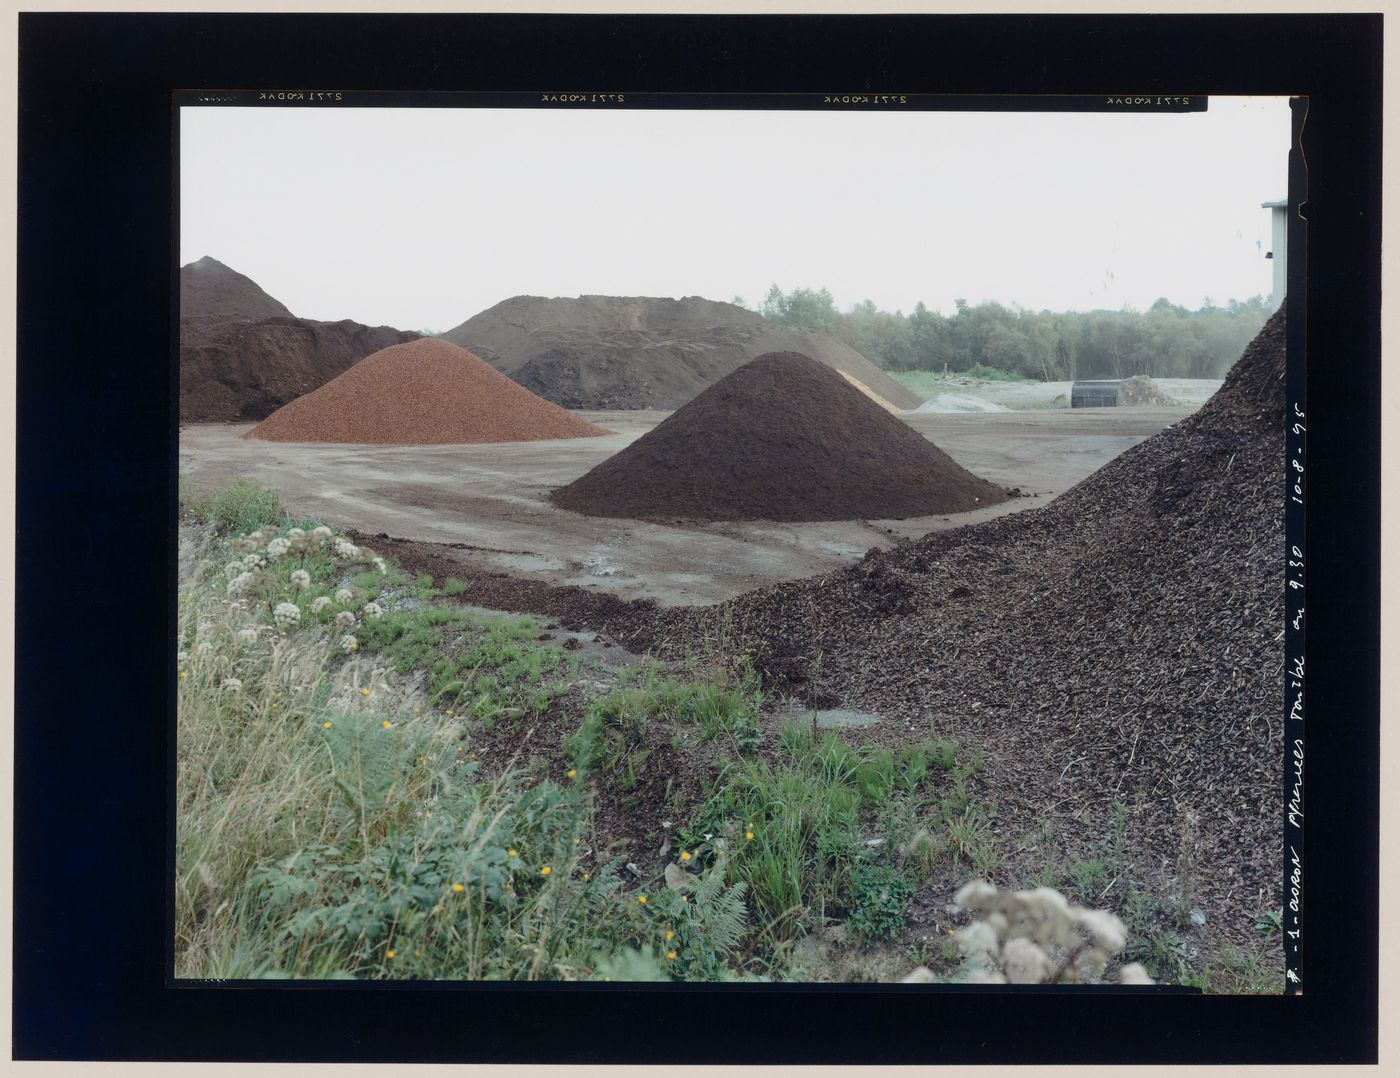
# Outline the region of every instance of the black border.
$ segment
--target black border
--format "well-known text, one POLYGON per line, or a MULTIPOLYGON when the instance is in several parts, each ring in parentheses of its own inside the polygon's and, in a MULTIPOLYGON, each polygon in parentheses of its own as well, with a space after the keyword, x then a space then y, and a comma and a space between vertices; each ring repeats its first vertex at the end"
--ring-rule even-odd
POLYGON ((1378 778, 1380 15, 1166 16, 692 16, 20 14, 19 242, 13 1056, 25 1059, 912 1063, 1371 1062, 1376 1060, 1378 778), (167 573, 174 529, 172 349, 171 89, 231 86, 521 90, 542 87, 665 91, 1078 92, 1308 94, 1308 685, 1308 987, 1300 998, 924 994, 904 989, 789 988, 730 991, 578 986, 549 991, 512 986, 453 991, 172 989, 164 987, 167 723, 174 672, 162 640, 172 612, 167 573))

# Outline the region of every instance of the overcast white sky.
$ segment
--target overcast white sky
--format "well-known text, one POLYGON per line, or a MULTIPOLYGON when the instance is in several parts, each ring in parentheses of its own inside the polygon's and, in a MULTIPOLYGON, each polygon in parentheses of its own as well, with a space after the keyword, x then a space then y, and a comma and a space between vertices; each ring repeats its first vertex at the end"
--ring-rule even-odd
POLYGON ((1286 98, 1214 98, 1205 113, 1163 115, 435 109, 184 108, 181 115, 181 263, 210 255, 255 280, 299 316, 442 331, 509 296, 595 294, 762 299, 769 286, 829 288, 841 310, 867 298, 883 309, 910 311, 918 301, 951 314, 955 297, 1061 310, 1145 308, 1161 295, 1188 307, 1270 293, 1270 215, 1259 203, 1285 197, 1290 123, 1286 98))

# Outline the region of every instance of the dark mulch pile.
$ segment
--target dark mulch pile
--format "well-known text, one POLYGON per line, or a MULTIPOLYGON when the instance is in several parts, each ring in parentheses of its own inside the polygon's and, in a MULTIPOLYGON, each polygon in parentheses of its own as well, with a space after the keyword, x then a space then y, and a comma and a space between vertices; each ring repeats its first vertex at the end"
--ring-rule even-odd
POLYGON ((326 384, 286 404, 243 437, 284 442, 326 442, 360 444, 467 444, 589 437, 611 433, 527 391, 468 351, 440 339, 420 338, 375 352, 326 384))
POLYGON ((829 334, 772 323, 755 312, 733 304, 692 297, 679 299, 588 295, 575 298, 518 296, 505 300, 443 334, 444 339, 474 352, 532 392, 570 409, 675 409, 748 361, 771 351, 797 351, 842 371, 897 408, 914 409, 922 400, 863 356, 829 334))
MULTIPOLYGON (((1067 851, 1100 840, 1114 801, 1128 805, 1127 843, 1163 891, 1172 886, 1182 848, 1189 848, 1199 875, 1195 904, 1208 916, 1207 933, 1248 934, 1252 915, 1279 904, 1282 873, 1280 830, 1283 583, 1282 535, 1284 318, 1280 310, 1253 341, 1214 398, 1194 415, 1128 451, 1045 508, 930 536, 821 577, 756 591, 716 607, 657 610, 651 632, 661 654, 682 654, 728 625, 735 651, 751 648, 769 681, 822 701, 837 698, 927 730, 926 716, 987 753, 981 787, 1000 807, 1000 827, 1012 835, 1055 820, 1067 851)), ((874 739, 895 743, 910 736, 897 720, 869 730, 874 739)), ((1002 870, 1019 886, 1014 856, 1002 870)))
POLYGON ((187 423, 260 421, 288 402, 323 385, 369 355, 384 348, 418 338, 419 334, 385 327, 371 327, 349 320, 326 322, 298 318, 254 282, 208 256, 180 269, 180 421, 187 423))
POLYGON ((640 438, 569 485, 550 494, 555 505, 589 515, 661 521, 887 519, 966 511, 1004 501, 1010 493, 969 473, 917 432, 869 399, 830 368, 798 353, 763 355, 722 379, 640 438))

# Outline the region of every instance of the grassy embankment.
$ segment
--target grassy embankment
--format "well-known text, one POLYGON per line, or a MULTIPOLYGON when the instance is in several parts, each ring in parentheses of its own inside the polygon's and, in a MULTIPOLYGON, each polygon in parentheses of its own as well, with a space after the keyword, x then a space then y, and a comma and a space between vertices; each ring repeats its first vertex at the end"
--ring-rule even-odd
MULTIPOLYGON (((179 557, 176 974, 193 978, 679 979, 684 980, 897 978, 922 963, 940 979, 964 978, 985 962, 949 936, 920 936, 908 927, 916 893, 935 893, 940 909, 968 876, 995 878, 1001 858, 994 806, 970 793, 980 754, 934 734, 897 752, 857 746, 803 722, 776 723, 764 690, 742 664, 716 658, 684 669, 617 669, 565 650, 532 617, 476 617, 452 600, 470 589, 464 581, 413 579, 315 521, 291 521, 271 493, 241 480, 211 498, 183 489, 179 557), (630 870, 630 855, 605 829, 619 814, 664 837, 663 870, 630 870)), ((1155 924, 1156 904, 1140 895, 1124 956, 1144 961, 1153 975, 1233 991, 1274 990, 1257 955, 1224 956, 1211 970, 1193 970, 1155 924)), ((1104 874, 1127 869, 1105 858, 1103 864, 1048 865, 1042 882, 1092 901, 1104 874)))

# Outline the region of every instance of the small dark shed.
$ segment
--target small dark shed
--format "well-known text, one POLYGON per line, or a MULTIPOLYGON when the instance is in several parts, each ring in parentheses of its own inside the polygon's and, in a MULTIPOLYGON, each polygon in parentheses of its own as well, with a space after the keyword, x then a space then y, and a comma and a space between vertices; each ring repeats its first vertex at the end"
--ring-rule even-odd
POLYGON ((1121 403, 1121 380, 1086 380, 1073 383, 1071 394, 1071 408, 1117 406, 1121 403))

